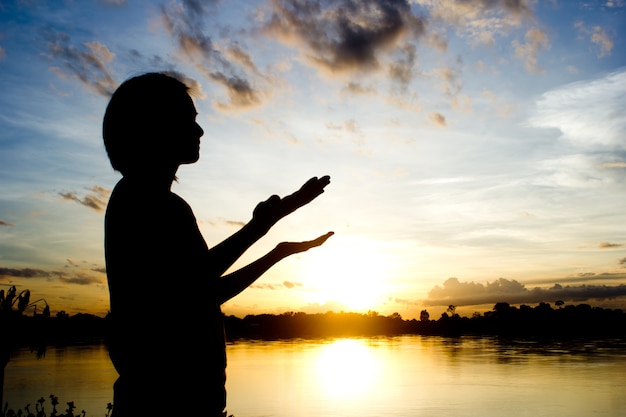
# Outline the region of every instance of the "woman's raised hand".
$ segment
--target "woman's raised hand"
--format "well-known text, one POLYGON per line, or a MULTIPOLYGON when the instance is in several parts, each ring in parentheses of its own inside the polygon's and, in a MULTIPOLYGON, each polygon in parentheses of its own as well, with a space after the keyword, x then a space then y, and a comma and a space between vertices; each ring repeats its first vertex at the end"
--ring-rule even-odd
POLYGON ((324 176, 320 178, 314 177, 310 179, 297 191, 292 194, 282 198, 274 194, 267 200, 258 204, 253 213, 253 220, 267 231, 279 220, 301 207, 307 204, 324 192, 324 188, 330 183, 330 176, 324 176))

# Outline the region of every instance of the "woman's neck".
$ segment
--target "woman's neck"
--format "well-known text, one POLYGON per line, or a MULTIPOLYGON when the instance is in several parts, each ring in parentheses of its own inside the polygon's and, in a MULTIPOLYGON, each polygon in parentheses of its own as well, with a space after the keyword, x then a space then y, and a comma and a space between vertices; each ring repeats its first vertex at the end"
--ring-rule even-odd
POLYGON ((169 191, 174 180, 176 180, 176 175, 177 167, 173 169, 161 169, 157 170, 145 169, 145 170, 128 173, 123 177, 129 181, 134 182, 139 184, 143 187, 155 190, 162 190, 169 191))

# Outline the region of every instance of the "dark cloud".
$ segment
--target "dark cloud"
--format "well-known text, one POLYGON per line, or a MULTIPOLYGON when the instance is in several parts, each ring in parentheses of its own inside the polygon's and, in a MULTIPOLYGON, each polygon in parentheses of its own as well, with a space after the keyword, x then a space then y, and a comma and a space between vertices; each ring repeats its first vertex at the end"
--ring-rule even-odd
POLYGON ((208 80, 215 82, 225 89, 229 99, 228 103, 217 102, 217 107, 223 110, 230 110, 246 108, 262 104, 263 94, 248 80, 249 76, 262 76, 248 53, 237 43, 226 46, 216 45, 213 39, 206 32, 206 27, 217 1, 186 1, 161 7, 161 14, 166 29, 176 41, 181 54, 195 64, 199 71, 206 75, 208 80))
POLYGON ((219 107, 226 110, 236 108, 244 108, 256 106, 261 103, 260 93, 251 86, 247 80, 234 76, 229 77, 220 72, 214 72, 210 74, 211 79, 217 82, 226 89, 230 101, 228 104, 222 103, 218 103, 219 107))
POLYGON ((62 197, 66 200, 75 201, 84 206, 92 209, 99 212, 103 212, 106 207, 110 193, 110 190, 104 188, 96 185, 89 189, 91 192, 80 198, 75 192, 58 193, 62 197))
POLYGON ((621 265, 625 265, 626 267, 626 257, 621 259, 620 258, 619 263, 621 265))
POLYGON ((60 275, 59 280, 64 283, 80 285, 103 284, 100 278, 88 274, 82 273, 76 273, 71 276, 60 275))
POLYGON ((19 268, 21 269, 14 268, 10 268, 0 267, 0 277, 4 278, 9 277, 32 278, 46 278, 52 275, 50 272, 39 269, 27 268, 19 268))
MULTIPOLYGON (((381 63, 381 55, 396 52, 410 39, 417 39, 424 31, 424 21, 412 13, 409 3, 403 0, 272 0, 273 12, 264 28, 264 32, 287 44, 296 44, 304 49, 304 55, 311 63, 332 73, 357 70, 366 71, 378 69, 381 63)), ((405 59, 405 65, 410 61, 405 59)))
POLYGON ((585 301, 591 299, 612 299, 626 296, 626 285, 622 284, 614 286, 596 285, 563 286, 558 283, 549 288, 542 288, 536 287, 530 290, 518 281, 501 278, 491 283, 483 284, 471 282, 461 282, 456 278, 449 278, 440 286, 435 286, 429 293, 425 305, 434 306, 457 305, 455 306, 490 304, 494 304, 498 302, 507 302, 513 304, 527 303, 554 302, 558 300, 569 301, 585 301))
POLYGON ((536 285, 548 285, 557 281, 562 284, 569 283, 587 283, 593 281, 609 282, 610 281, 626 281, 626 274, 622 273, 605 273, 583 272, 585 273, 580 273, 574 276, 570 276, 561 278, 548 280, 544 279, 530 280, 526 281, 529 286, 531 284, 536 285))
POLYGON ((73 45, 69 35, 52 30, 47 30, 44 34, 47 43, 48 56, 52 62, 57 62, 60 64, 51 68, 62 78, 77 78, 90 90, 105 97, 110 97, 117 85, 113 77, 109 65, 115 56, 106 46, 99 42, 84 42, 78 47, 73 45))
MULTIPOLYGON (((104 268, 98 268, 74 270, 68 272, 30 268, 12 268, 0 267, 0 280, 14 278, 38 279, 43 278, 50 280, 55 278, 64 283, 81 285, 102 284, 102 278, 101 274, 106 272, 104 268), (95 276, 93 272, 99 273, 95 276)), ((68 259, 68 265, 75 265, 75 263, 68 259)))
POLYGON ((200 1, 183 1, 180 3, 171 3, 169 7, 162 6, 161 11, 161 15, 165 26, 169 33, 174 37, 178 44, 180 51, 192 58, 197 57, 201 57, 211 62, 215 58, 219 59, 219 52, 213 47, 213 43, 210 37, 204 33, 205 25, 205 16, 214 2, 208 1, 204 2, 200 1))
POLYGON ((4 226, 11 227, 13 226, 13 224, 1 219, 0 220, 0 226, 4 226))
POLYGON ((376 93, 375 89, 371 87, 367 86, 365 86, 357 82, 351 81, 345 86, 344 90, 349 93, 351 94, 360 95, 367 95, 376 93))
POLYGON ((409 84, 412 80, 414 76, 414 71, 416 64, 417 54, 415 45, 409 44, 400 49, 404 56, 389 64, 389 76, 398 86, 401 92, 406 92, 409 84))

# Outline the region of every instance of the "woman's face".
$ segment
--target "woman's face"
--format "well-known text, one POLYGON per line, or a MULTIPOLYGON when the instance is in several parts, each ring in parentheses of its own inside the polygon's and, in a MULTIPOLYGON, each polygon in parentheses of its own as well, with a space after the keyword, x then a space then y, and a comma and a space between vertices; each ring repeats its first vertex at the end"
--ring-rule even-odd
POLYGON ((197 112, 190 96, 185 94, 178 103, 172 105, 172 111, 171 118, 168 114, 167 126, 160 133, 167 143, 166 148, 168 149, 163 149, 167 158, 175 158, 174 162, 178 164, 188 164, 196 162, 199 158, 200 138, 205 134, 203 130, 196 121, 197 112))

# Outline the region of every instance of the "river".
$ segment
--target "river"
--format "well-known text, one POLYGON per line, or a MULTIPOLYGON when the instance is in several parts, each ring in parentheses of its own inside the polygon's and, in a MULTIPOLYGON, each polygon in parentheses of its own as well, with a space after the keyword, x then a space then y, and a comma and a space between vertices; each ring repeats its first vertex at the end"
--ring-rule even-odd
MULTIPOLYGON (((516 416, 583 417, 595 416, 616 417, 626 415, 626 343, 622 341, 532 342, 526 341, 503 341, 496 338, 402 336, 390 337, 312 340, 257 341, 237 341, 228 345, 228 412, 236 417, 393 417, 512 417, 516 416)), ((106 348, 100 344, 48 349, 45 358, 39 359, 27 349, 19 351, 6 368, 4 398, 14 410, 29 403, 33 412, 37 400, 43 395, 48 416, 51 410, 49 394, 59 397, 58 411, 64 411, 68 401, 73 401, 77 407, 75 414, 85 409, 87 417, 105 415, 107 403, 112 402, 112 384, 117 376, 108 359, 106 348)), ((181 415, 195 415, 203 404, 181 404, 181 415)), ((145 401, 168 401, 148 396, 145 401)))

